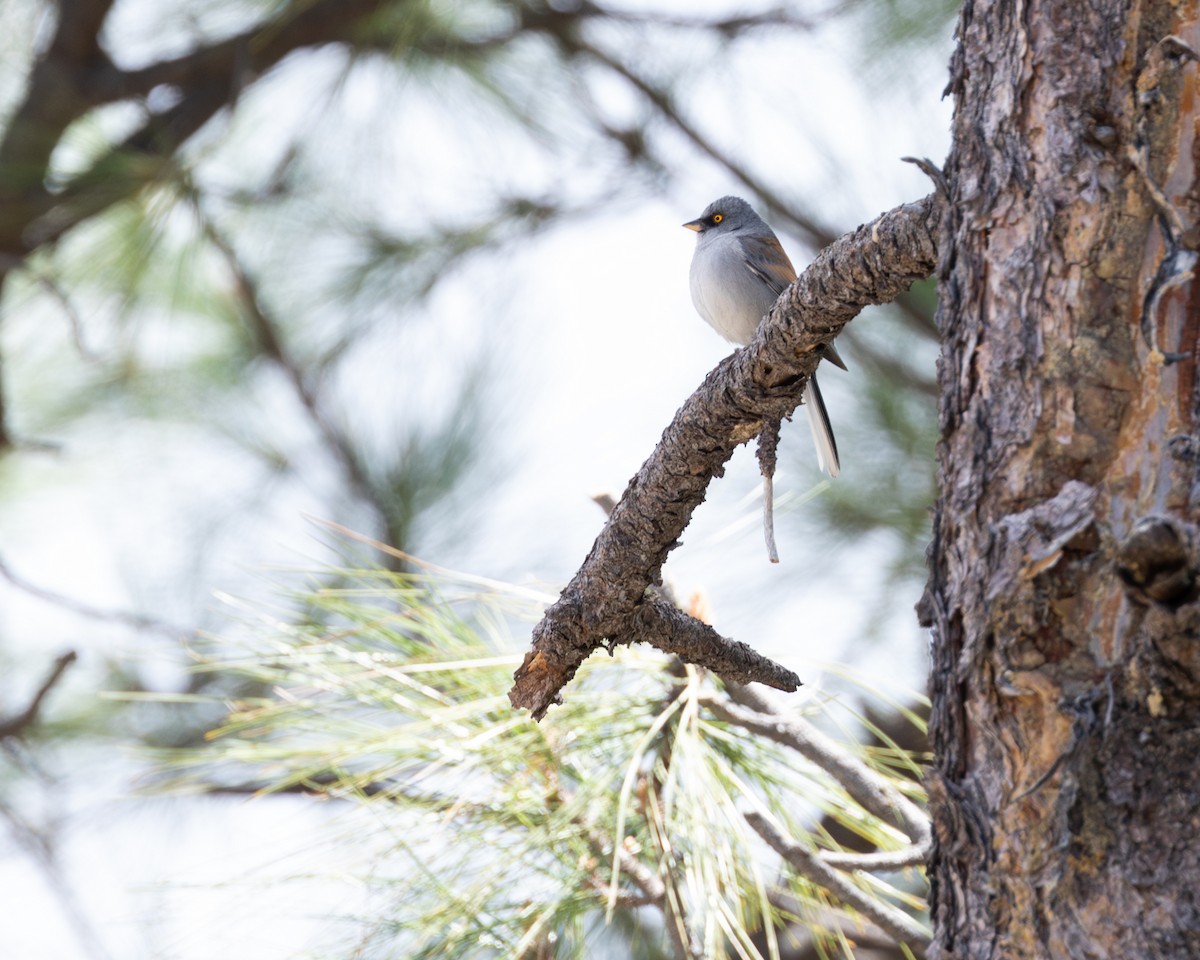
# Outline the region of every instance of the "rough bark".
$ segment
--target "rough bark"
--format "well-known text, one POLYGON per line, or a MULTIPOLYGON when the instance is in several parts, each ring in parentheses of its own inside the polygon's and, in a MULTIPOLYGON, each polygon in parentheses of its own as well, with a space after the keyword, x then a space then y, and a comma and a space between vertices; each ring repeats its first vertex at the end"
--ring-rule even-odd
POLYGON ((736 447, 758 435, 764 424, 787 417, 796 409, 824 348, 865 305, 886 302, 932 272, 936 258, 934 238, 942 203, 932 196, 889 212, 828 246, 780 298, 750 344, 722 362, 678 412, 649 459, 632 480, 578 572, 533 632, 533 647, 516 673, 509 700, 540 719, 589 654, 599 646, 645 641, 742 682, 753 680, 795 690, 799 678, 744 646, 724 639, 710 628, 647 595, 712 479, 719 476, 736 447))
POLYGON ((1200 48, 1196 4, 1130 0, 966 0, 950 84, 956 102, 953 149, 945 170, 952 200, 941 238, 940 491, 922 616, 934 627, 931 728, 936 764, 929 783, 937 839, 930 875, 936 958, 1200 957, 1200 842, 1200 655, 1200 613, 1194 600, 1198 468, 1196 352, 1200 307, 1195 280, 1197 66, 1188 48, 1200 48))

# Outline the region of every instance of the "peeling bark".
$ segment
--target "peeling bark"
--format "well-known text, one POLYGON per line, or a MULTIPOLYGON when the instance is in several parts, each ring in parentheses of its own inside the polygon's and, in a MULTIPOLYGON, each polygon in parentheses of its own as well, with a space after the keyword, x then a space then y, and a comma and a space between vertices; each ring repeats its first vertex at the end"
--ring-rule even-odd
POLYGON ((1200 690, 1196 673, 1200 617, 1194 597, 1193 523, 1199 496, 1196 364, 1200 298, 1191 270, 1196 260, 1197 64, 1189 51, 1200 48, 1196 4, 1123 0, 966 0, 950 87, 956 101, 953 148, 945 170, 951 201, 941 237, 939 498, 922 619, 934 627, 931 730, 936 762, 929 784, 937 840, 930 875, 935 940, 929 956, 946 958, 1200 957, 1200 842, 1200 690))

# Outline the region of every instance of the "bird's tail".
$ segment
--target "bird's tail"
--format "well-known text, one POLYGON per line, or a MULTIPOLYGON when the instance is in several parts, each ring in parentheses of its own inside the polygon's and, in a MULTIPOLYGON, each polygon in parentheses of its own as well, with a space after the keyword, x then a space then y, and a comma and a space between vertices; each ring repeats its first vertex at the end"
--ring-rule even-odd
POLYGON ((809 378, 805 389, 803 401, 807 409, 808 419, 817 453, 820 467, 832 477, 837 477, 840 472, 840 465, 836 443, 829 418, 816 378, 815 374, 809 378))

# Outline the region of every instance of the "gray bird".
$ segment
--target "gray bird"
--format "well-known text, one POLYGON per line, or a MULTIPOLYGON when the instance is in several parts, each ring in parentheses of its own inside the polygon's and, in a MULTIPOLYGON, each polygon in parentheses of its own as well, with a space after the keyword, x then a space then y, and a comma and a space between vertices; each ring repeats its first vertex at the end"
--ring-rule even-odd
MULTIPOLYGON (((774 232, 743 199, 728 195, 711 203, 699 218, 682 225, 698 234, 690 272, 690 286, 693 303, 703 319, 727 340, 744 346, 750 341, 759 324, 784 289, 798 276, 774 232)), ((840 472, 837 447, 815 374, 808 380, 803 398, 820 465, 833 478, 840 472)), ((845 366, 831 344, 822 356, 845 370, 845 366)))

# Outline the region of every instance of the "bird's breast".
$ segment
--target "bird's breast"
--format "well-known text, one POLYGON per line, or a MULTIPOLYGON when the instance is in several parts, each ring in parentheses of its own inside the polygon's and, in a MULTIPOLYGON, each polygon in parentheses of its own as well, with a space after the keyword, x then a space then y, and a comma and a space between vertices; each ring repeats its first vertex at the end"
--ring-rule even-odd
POLYGON ((769 288, 749 270, 736 237, 729 237, 698 244, 691 263, 690 286, 693 303, 701 317, 723 337, 738 344, 747 344, 752 337, 763 315, 769 310, 775 299, 769 288))

